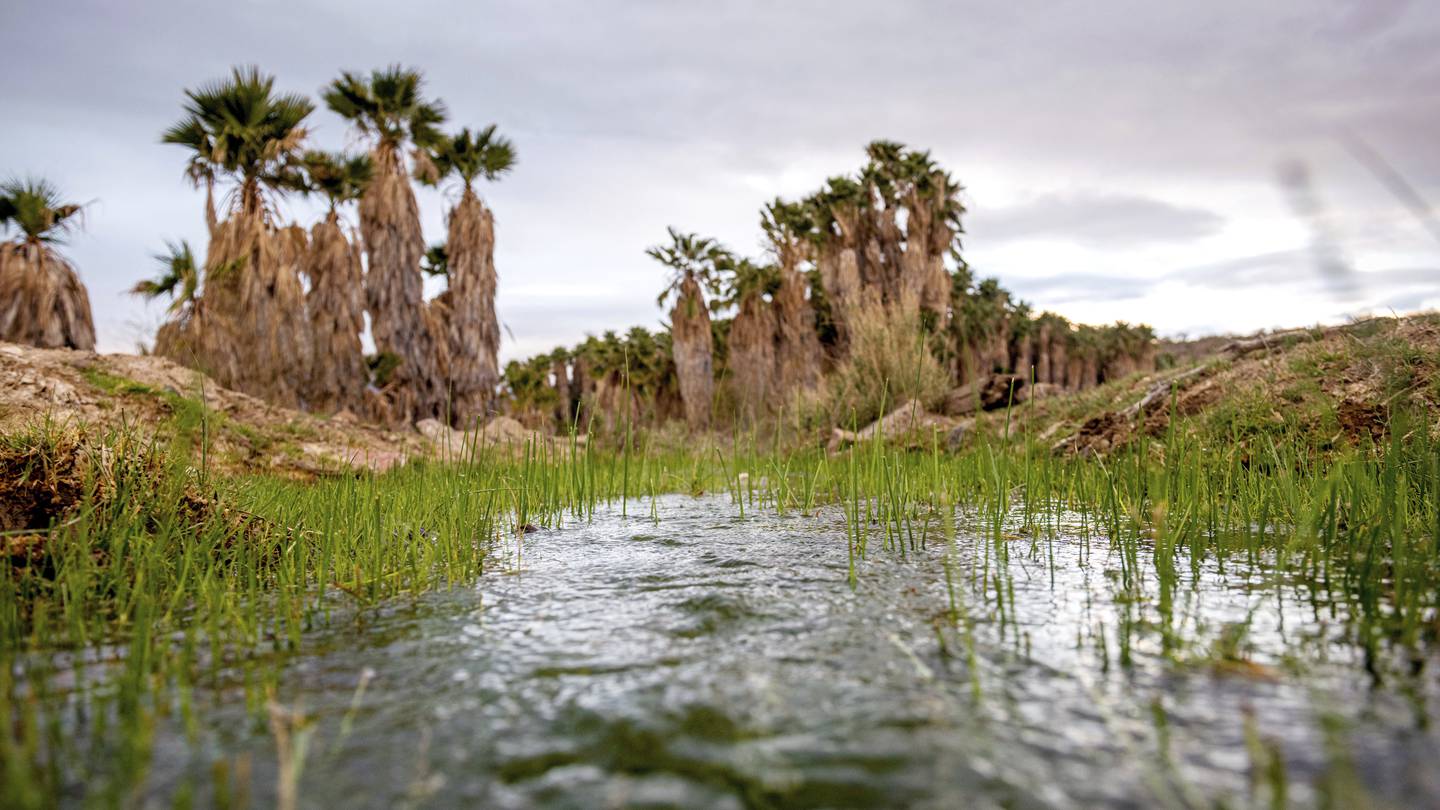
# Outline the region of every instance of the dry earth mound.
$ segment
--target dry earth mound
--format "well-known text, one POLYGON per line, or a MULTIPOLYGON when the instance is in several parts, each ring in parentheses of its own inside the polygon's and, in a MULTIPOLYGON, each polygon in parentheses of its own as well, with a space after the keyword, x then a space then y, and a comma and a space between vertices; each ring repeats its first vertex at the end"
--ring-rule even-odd
POLYGON ((327 419, 272 405, 253 397, 219 387, 206 376, 159 357, 41 349, 0 342, 0 433, 13 432, 43 420, 101 430, 128 429, 189 442, 197 462, 202 439, 209 441, 209 465, 236 472, 268 471, 305 477, 354 469, 384 470, 432 449, 421 434, 385 430, 341 415, 327 419))

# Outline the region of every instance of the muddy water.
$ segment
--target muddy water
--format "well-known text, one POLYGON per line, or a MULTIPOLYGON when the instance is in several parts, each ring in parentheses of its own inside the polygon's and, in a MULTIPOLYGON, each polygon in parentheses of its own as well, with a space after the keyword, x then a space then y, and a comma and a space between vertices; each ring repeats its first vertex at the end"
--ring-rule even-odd
MULTIPOLYGON (((655 524, 646 503, 626 520, 614 508, 585 523, 538 531, 500 553, 508 562, 471 588, 428 596, 318 629, 285 668, 278 695, 306 717, 309 745, 298 787, 302 807, 890 806, 944 807, 1243 806, 1270 798, 1255 749, 1281 751, 1288 800, 1310 806, 1329 793, 1344 804, 1360 792, 1401 807, 1440 803, 1440 737, 1432 729, 1435 678, 1424 674, 1376 684, 1338 616, 1315 604, 1305 588, 1229 562, 1222 571, 1212 562, 1175 594, 1170 630, 1180 647, 1165 657, 1153 582, 1141 600, 1117 600, 1119 564, 1098 540, 1013 541, 1000 577, 989 544, 962 536, 952 549, 932 537, 926 549, 902 554, 872 546, 851 588, 846 535, 838 512, 812 517, 739 514, 727 499, 661 498, 655 524), (948 618, 947 559, 964 620, 948 618), (1117 626, 1129 614, 1128 666, 1122 666, 1117 626), (1214 663, 1220 644, 1234 650, 1229 663, 1214 663)), ((271 805, 277 779, 274 735, 246 712, 238 690, 218 695, 196 742, 161 732, 149 796, 158 800, 184 788, 206 797, 216 759, 249 760, 254 806, 271 805)))

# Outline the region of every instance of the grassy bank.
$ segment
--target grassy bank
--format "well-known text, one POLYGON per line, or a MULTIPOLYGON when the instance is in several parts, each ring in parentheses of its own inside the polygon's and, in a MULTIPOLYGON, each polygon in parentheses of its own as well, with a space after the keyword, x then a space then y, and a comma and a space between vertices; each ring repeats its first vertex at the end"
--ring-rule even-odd
MULTIPOLYGON (((47 424, 7 435, 0 445, 8 576, 0 595, 0 683, 7 696, 0 721, 5 806, 45 807, 64 797, 127 805, 144 782, 158 723, 195 727, 206 708, 194 695, 240 689, 258 724, 271 722, 275 684, 309 628, 352 621, 432 590, 465 585, 500 563, 496 555, 529 526, 560 526, 610 506, 643 521, 662 493, 727 492, 739 516, 768 509, 843 520, 853 588, 875 555, 950 554, 962 543, 981 550, 965 568, 946 567, 948 604, 937 606, 936 638, 943 649, 964 650, 977 622, 1003 627, 1015 610, 1011 557, 1044 565, 1054 543, 1075 543, 1115 572, 1110 598, 1126 607, 1095 631, 1096 654, 1123 671, 1138 644, 1156 646, 1179 666, 1203 658, 1227 666, 1248 666, 1243 646, 1177 619, 1176 595, 1197 582, 1203 565, 1263 564, 1276 580, 1306 582, 1316 610, 1342 625, 1375 679, 1408 678, 1440 629, 1440 454, 1430 412, 1395 405, 1379 429, 1319 442, 1288 419, 1249 421, 1243 393, 1229 408, 1187 411, 1177 387, 1156 426, 1098 456, 1053 452, 1041 402, 986 415, 964 448, 951 453, 938 432, 894 444, 873 439, 837 454, 742 433, 665 451, 644 434, 616 447, 573 442, 510 448, 467 447, 382 474, 353 474, 305 483, 272 476, 219 477, 185 443, 169 443, 122 430, 101 435, 47 424)), ((216 761, 214 796, 231 796, 244 783, 243 762, 216 761)))

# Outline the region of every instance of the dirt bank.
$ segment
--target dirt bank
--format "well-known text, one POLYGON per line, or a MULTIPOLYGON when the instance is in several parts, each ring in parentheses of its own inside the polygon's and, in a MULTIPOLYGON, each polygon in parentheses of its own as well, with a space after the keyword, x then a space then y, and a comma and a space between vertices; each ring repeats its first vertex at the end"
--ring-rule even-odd
POLYGON ((219 387, 202 374, 159 357, 41 349, 0 342, 0 433, 12 432, 46 418, 61 424, 83 425, 92 430, 136 430, 187 446, 198 456, 203 441, 209 440, 209 464, 227 472, 268 472, 304 476, 342 472, 348 469, 384 470, 431 450, 430 444, 420 433, 391 431, 343 417, 322 418, 268 404, 256 398, 219 387))

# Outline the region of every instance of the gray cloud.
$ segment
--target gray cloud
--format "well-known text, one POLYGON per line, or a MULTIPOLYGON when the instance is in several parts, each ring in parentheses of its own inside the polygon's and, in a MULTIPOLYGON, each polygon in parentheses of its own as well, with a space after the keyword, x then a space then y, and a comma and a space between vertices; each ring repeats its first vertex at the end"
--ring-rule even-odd
POLYGON ((1214 235, 1220 231, 1226 221, 1219 214, 1199 207, 1184 206, 1146 197, 1111 193, 1072 192, 1064 194, 1047 194, 1027 203, 1000 209, 980 209, 971 218, 968 230, 973 238, 992 244, 1021 239, 1067 239, 1083 245, 1104 248, 1117 248, 1155 242, 1188 241, 1214 235))
POLYGON ((1110 300, 1140 300, 1157 282, 1150 279, 1095 273, 1076 272, 1037 277, 1018 278, 1008 284, 1009 288, 1023 300, 1040 303, 1040 308, 1060 306, 1069 303, 1100 297, 1110 300))
MULTIPOLYGON (((200 197, 179 178, 184 156, 157 143, 158 133, 180 115, 181 90, 251 61, 276 74, 283 89, 314 93, 340 70, 400 62, 421 66, 459 125, 497 122, 521 149, 516 173, 483 191, 498 216, 499 313, 523 344, 572 336, 608 319, 623 329, 652 301, 662 274, 641 252, 672 224, 709 233, 744 251, 755 248, 757 209, 771 195, 800 193, 860 164, 863 143, 882 136, 928 147, 982 200, 1035 193, 1031 207, 992 212, 977 204, 969 226, 979 255, 989 240, 1027 240, 1060 233, 1100 254, 1091 272, 1135 245, 1196 240, 1260 199, 1274 201, 1273 168, 1281 158, 1303 157, 1338 215, 1362 219, 1395 203, 1333 140, 1340 127, 1361 134, 1429 200, 1440 200, 1440 165, 1432 145, 1440 123, 1440 10, 1434 3, 1358 0, 1286 0, 1175 5, 1129 0, 952 4, 938 0, 898 0, 892 3, 732 0, 699 6, 658 0, 416 3, 402 14, 377 0, 266 0, 218 5, 166 0, 20 4, 0 7, 0 50, 10 58, 0 80, 8 120, 0 130, 0 174, 34 171, 54 178, 76 199, 97 199, 88 230, 67 246, 95 296, 102 347, 126 348, 141 307, 122 292, 151 269, 150 253, 175 236, 203 245, 200 197), (639 306, 612 313, 609 301, 595 301, 587 316, 539 317, 540 299, 518 298, 506 290, 529 281, 604 283, 639 306), (1204 184, 1229 188, 1226 204, 1189 195, 1204 184), (1002 195, 969 179, 978 174, 1009 186, 1002 195), (1070 189, 1105 189, 1078 201, 1070 189)), ((1001 280, 1045 305, 1145 288, 1143 283, 1046 286, 1019 277, 1001 280)), ((339 120, 322 110, 315 117, 315 138, 328 148, 354 142, 339 120)), ((443 234, 444 195, 424 191, 421 207, 430 238, 443 234)), ((1304 271, 1297 269, 1217 268, 1240 276, 1304 271)), ((301 220, 315 216, 311 205, 294 200, 286 210, 301 220)), ((1216 254, 1244 255, 1255 247, 1235 243, 1216 254)), ((1297 311, 1284 317, 1306 323, 1318 315, 1297 311)))

